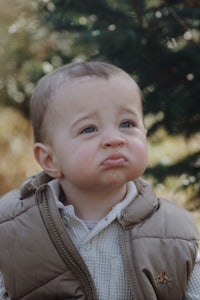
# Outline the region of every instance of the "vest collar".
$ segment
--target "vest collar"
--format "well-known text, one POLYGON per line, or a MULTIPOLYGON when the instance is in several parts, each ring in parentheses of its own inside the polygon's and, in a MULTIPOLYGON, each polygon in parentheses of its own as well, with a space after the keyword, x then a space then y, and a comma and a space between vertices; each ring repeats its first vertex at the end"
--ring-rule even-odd
POLYGON ((159 206, 159 202, 150 185, 147 183, 141 178, 140 178, 135 181, 135 182, 138 192, 138 193, 134 200, 124 209, 122 213, 122 217, 120 222, 123 226, 127 227, 131 226, 131 227, 142 221, 152 214, 158 207, 159 206))
MULTIPOLYGON (((131 203, 122 211, 120 223, 126 227, 133 226, 138 223, 145 219, 149 216, 157 209, 158 205, 158 199, 155 195, 150 185, 141 178, 134 181, 136 186, 138 193, 131 203)), ((21 200, 33 194, 37 189, 43 185, 48 183, 52 178, 44 172, 35 175, 29 178, 22 184, 21 191, 21 200)))

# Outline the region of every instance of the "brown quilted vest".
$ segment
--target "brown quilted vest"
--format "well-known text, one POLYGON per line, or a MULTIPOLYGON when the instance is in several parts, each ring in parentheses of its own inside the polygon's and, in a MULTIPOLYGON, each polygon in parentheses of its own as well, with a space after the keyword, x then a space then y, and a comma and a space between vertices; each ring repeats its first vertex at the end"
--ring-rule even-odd
MULTIPOLYGON (((50 179, 46 174, 42 173, 28 181, 21 189, 10 192, 0 200, 0 270, 3 274, 6 288, 11 299, 16 300, 56 300, 76 299, 83 300, 93 300, 97 299, 95 288, 90 274, 84 262, 67 233, 63 222, 47 183, 50 179)), ((197 249, 197 230, 190 213, 170 202, 156 197, 150 186, 141 179, 135 181, 138 191, 138 195, 134 200, 122 213, 121 223, 124 229, 123 234, 120 238, 122 253, 127 271, 127 275, 133 294, 133 300, 182 300, 187 286, 187 282, 194 265, 197 249)))

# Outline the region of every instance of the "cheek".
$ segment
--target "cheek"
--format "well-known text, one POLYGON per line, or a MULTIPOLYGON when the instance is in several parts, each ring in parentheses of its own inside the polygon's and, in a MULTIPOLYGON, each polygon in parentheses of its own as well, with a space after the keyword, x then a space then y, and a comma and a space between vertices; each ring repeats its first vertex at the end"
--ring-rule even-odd
POLYGON ((90 165, 94 162, 94 158, 92 148, 90 147, 80 147, 82 148, 77 148, 76 151, 73 152, 73 149, 72 152, 72 157, 70 157, 71 161, 73 158, 73 164, 76 165, 77 168, 81 169, 85 168, 89 168, 90 165))
POLYGON ((148 163, 148 154, 147 149, 143 149, 143 151, 141 151, 139 155, 140 155, 139 158, 140 156, 139 162, 140 160, 140 168, 142 173, 146 170, 148 163))
POLYGON ((75 185, 79 186, 83 186, 85 187, 88 183, 92 182, 94 178, 96 173, 96 169, 95 158, 93 154, 94 152, 89 148, 85 149, 81 148, 76 151, 68 158, 69 160, 66 167, 65 166, 65 171, 64 175, 66 179, 75 185))
POLYGON ((132 144, 132 148, 133 156, 134 156, 138 166, 141 166, 142 170, 144 168, 146 168, 148 161, 148 152, 147 145, 145 141, 139 141, 132 144))

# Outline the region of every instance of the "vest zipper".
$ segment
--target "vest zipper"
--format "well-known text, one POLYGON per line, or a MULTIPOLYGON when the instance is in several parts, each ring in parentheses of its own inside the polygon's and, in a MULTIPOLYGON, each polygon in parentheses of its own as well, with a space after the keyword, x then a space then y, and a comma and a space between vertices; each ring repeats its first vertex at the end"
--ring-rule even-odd
POLYGON ((143 295, 141 293, 136 276, 134 264, 134 263, 130 261, 134 259, 132 258, 128 259, 128 252, 131 252, 132 251, 130 243, 129 243, 128 247, 131 249, 126 249, 125 245, 127 244, 126 239, 128 239, 127 234, 129 235, 129 230, 127 227, 126 231, 123 224, 123 232, 121 235, 120 240, 122 257, 124 261, 125 266, 127 271, 127 275, 128 285, 130 289, 132 295, 132 299, 135 300, 140 299, 144 299, 143 295), (125 240, 125 236, 126 234, 126 238, 125 240), (131 269, 132 267, 132 271, 131 269))
MULTIPOLYGON (((121 249, 122 260, 124 263, 125 269, 128 270, 129 270, 128 266, 129 264, 127 258, 127 256, 125 246, 125 230, 123 225, 123 230, 119 237, 120 251, 121 249)), ((132 284, 131 275, 129 271, 127 272, 126 272, 128 284, 129 289, 133 300, 136 300, 134 286, 134 284, 132 284)))
POLYGON ((44 221, 47 227, 49 233, 55 246, 62 258, 66 265, 70 265, 72 269, 77 274, 80 281, 83 285, 84 289, 86 293, 87 300, 93 300, 97 299, 95 291, 90 279, 89 279, 87 274, 86 273, 76 261, 66 248, 65 244, 60 236, 59 231, 52 217, 50 209, 48 200, 46 196, 46 192, 42 189, 41 190, 37 192, 40 192, 41 197, 39 197, 39 202, 40 202, 39 206, 41 205, 43 209, 42 214, 45 218, 44 221))

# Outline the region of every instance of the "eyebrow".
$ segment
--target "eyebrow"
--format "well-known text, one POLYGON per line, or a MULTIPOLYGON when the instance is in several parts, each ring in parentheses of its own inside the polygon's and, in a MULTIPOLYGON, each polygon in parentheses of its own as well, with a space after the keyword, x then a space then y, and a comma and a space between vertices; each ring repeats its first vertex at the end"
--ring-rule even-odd
POLYGON ((137 111, 134 109, 128 107, 128 108, 123 107, 122 106, 120 111, 123 113, 128 113, 132 114, 136 117, 138 117, 137 111))
MULTIPOLYGON (((81 114, 80 112, 80 116, 78 116, 76 120, 72 123, 70 127, 73 129, 78 124, 85 120, 91 119, 95 117, 99 113, 95 112, 92 112, 94 113, 83 114, 85 113, 81 114)), ((127 107, 122 106, 120 107, 119 108, 120 113, 128 113, 134 115, 137 119, 138 117, 138 115, 134 109, 127 107)))
POLYGON ((75 127, 77 124, 85 120, 91 119, 97 115, 98 114, 94 112, 94 113, 83 114, 83 116, 77 117, 77 119, 71 124, 71 128, 75 127))

